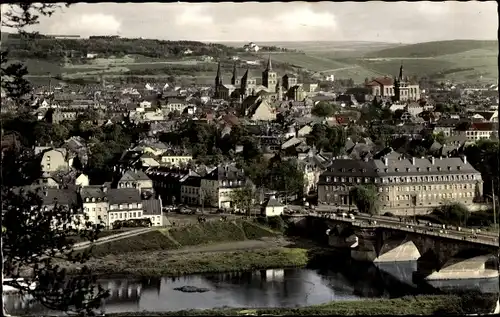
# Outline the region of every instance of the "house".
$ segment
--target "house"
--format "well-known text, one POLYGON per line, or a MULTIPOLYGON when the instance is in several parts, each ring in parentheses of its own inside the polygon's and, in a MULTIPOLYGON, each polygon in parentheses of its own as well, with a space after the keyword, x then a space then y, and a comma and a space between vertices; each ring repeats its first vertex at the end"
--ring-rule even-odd
POLYGON ((199 176, 196 172, 186 169, 175 168, 165 167, 162 166, 157 168, 149 168, 146 172, 147 176, 153 181, 154 191, 162 197, 162 201, 172 204, 180 203, 182 200, 181 190, 183 182, 190 176, 199 176))
POLYGON ((498 138, 498 123, 486 122, 475 122, 470 125, 469 129, 464 130, 458 129, 454 132, 456 136, 461 136, 465 135, 468 142, 475 142, 481 139, 485 139, 498 138))
POLYGON ((47 172, 49 173, 61 170, 67 171, 69 169, 69 165, 65 158, 65 153, 59 149, 50 149, 43 152, 41 159, 41 168, 42 172, 47 172))
POLYGON ((167 150, 160 155, 160 161, 162 165, 174 166, 177 167, 184 166, 193 160, 192 154, 190 153, 185 149, 183 149, 179 148, 179 149, 172 148, 167 150))
POLYGON ((188 108, 188 104, 185 100, 176 98, 169 98, 165 106, 161 107, 164 109, 165 109, 167 113, 177 111, 182 114, 187 106, 188 108))
POLYGON ((81 173, 76 177, 75 181, 75 185, 77 186, 84 187, 89 186, 89 177, 85 174, 81 173))
POLYGON ((264 203, 262 206, 262 209, 261 214, 264 216, 268 217, 279 216, 283 215, 285 206, 278 201, 275 197, 275 195, 271 195, 264 203))
POLYGON ((79 187, 79 194, 84 214, 88 216, 88 220, 93 224, 99 224, 101 223, 107 227, 109 226, 108 218, 108 214, 109 204, 107 194, 108 187, 100 185, 91 185, 93 186, 79 187))
POLYGON ((297 132, 297 137, 304 137, 311 133, 312 131, 312 127, 309 125, 304 125, 304 126, 300 128, 297 132))
POLYGON ((157 161, 155 156, 148 152, 142 154, 139 159, 143 167, 156 167, 160 166, 160 163, 157 161))
POLYGON ((118 188, 132 188, 136 189, 139 193, 146 190, 151 191, 153 190, 153 181, 141 170, 133 169, 131 170, 127 170, 122 176, 118 182, 118 188))
POLYGON ((158 197, 158 199, 153 198, 147 199, 142 199, 142 208, 143 212, 142 214, 142 218, 149 218, 153 226, 165 226, 170 224, 166 216, 162 211, 163 207, 161 197, 158 197))
POLYGON ((210 206, 218 208, 235 208, 232 195, 235 190, 250 184, 249 181, 245 175, 243 170, 238 169, 234 164, 224 164, 219 166, 208 174, 201 178, 200 189, 203 194, 204 203, 206 206, 210 206))
POLYGON ((118 220, 139 219, 143 218, 143 210, 142 201, 140 193, 136 189, 132 188, 120 188, 116 189, 107 189, 107 195, 109 203, 108 222, 108 226, 113 229, 113 223, 118 220))
POLYGON ((266 99, 262 99, 256 103, 250 108, 246 109, 245 114, 250 120, 255 121, 272 121, 276 120, 276 112, 266 99))
POLYGON ((201 177, 197 176, 189 176, 181 185, 181 197, 180 201, 184 204, 189 205, 203 205, 204 201, 203 195, 200 189, 201 187, 201 177))
POLYGON ((460 119, 441 119, 436 122, 434 126, 433 133, 436 134, 442 133, 445 137, 449 137, 452 136, 453 132, 458 124, 460 123, 460 119))
MULTIPOLYGON (((33 193, 40 199, 41 207, 41 211, 48 211, 52 210, 57 206, 63 207, 70 211, 73 218, 63 223, 58 223, 59 220, 53 219, 52 225, 56 228, 59 226, 64 230, 67 225, 83 228, 84 224, 84 220, 82 210, 78 202, 78 195, 76 190, 68 188, 64 189, 42 186, 23 186, 14 190, 21 195, 26 195, 29 193, 33 193)), ((35 209, 37 206, 33 206, 35 209)))
POLYGON ((496 111, 478 111, 471 113, 470 117, 471 119, 480 121, 485 122, 498 122, 498 110, 494 110, 496 111))

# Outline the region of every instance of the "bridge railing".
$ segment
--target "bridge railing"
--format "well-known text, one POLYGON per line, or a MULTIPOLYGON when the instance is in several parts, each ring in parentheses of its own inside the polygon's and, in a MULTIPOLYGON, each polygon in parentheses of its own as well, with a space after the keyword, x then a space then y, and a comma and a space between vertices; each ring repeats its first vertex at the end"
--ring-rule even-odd
POLYGON ((497 237, 489 237, 487 238, 481 237, 476 238, 464 236, 463 233, 458 234, 430 231, 419 228, 411 227, 411 228, 401 225, 395 225, 384 223, 371 224, 365 221, 357 219, 352 219, 348 217, 340 217, 333 214, 327 216, 314 213, 310 213, 309 216, 327 219, 335 219, 336 221, 340 221, 350 223, 355 226, 369 228, 384 228, 410 232, 414 232, 427 235, 439 237, 444 237, 457 240, 483 244, 494 246, 499 246, 499 241, 497 237))

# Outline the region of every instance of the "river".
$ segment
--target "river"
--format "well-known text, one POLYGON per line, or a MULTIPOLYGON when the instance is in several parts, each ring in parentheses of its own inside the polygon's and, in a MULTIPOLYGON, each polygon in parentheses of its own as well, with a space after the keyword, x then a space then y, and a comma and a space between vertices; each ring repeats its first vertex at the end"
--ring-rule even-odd
MULTIPOLYGON (((455 289, 477 289, 487 293, 498 292, 498 280, 480 280, 458 281, 438 284, 433 286, 429 285, 414 284, 410 273, 416 269, 416 262, 383 264, 379 267, 369 264, 351 262, 326 269, 282 269, 185 276, 176 278, 168 277, 144 280, 134 279, 103 279, 98 281, 102 286, 110 290, 111 294, 102 307, 105 312, 168 311, 230 307, 291 307, 313 305, 332 301, 359 300, 370 298, 393 298, 413 294, 427 294, 439 292, 438 288, 455 289), (192 286, 209 290, 202 293, 187 293, 173 289, 183 286, 192 286)), ((12 314, 20 314, 28 312, 39 314, 48 312, 35 303, 30 303, 16 295, 3 295, 7 311, 12 314)))

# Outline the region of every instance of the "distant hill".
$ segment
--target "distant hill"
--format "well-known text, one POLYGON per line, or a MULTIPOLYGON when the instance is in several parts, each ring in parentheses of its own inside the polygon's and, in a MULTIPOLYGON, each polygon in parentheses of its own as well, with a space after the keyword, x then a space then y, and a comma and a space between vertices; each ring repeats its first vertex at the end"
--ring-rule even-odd
POLYGON ((461 40, 452 40, 450 41, 445 41, 427 42, 401 46, 374 51, 366 53, 364 56, 368 58, 413 58, 436 57, 444 55, 456 54, 478 49, 487 50, 498 51, 498 41, 461 40))
POLYGON ((33 38, 27 39, 20 39, 18 34, 9 34, 8 37, 2 34, 2 46, 9 50, 9 55, 13 58, 52 60, 61 60, 65 58, 78 58, 86 56, 87 53, 93 53, 105 58, 110 56, 121 57, 128 55, 139 55, 152 58, 179 57, 185 56, 184 51, 190 50, 190 56, 196 56, 209 55, 215 57, 231 56, 237 52, 242 50, 220 44, 213 44, 194 41, 166 41, 150 39, 138 39, 122 38, 114 36, 97 36, 84 39, 59 39, 38 35, 33 38))

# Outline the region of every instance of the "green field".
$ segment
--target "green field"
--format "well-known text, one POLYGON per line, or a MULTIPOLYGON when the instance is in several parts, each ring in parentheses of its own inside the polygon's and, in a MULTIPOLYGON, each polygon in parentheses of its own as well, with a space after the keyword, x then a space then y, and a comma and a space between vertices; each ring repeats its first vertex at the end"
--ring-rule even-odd
MULTIPOLYGON (((406 75, 415 75, 419 77, 427 76, 441 80, 452 80, 456 82, 474 82, 493 83, 497 81, 498 73, 498 45, 496 41, 458 41, 433 42, 399 46, 380 50, 373 50, 366 53, 366 47, 360 47, 356 53, 339 58, 332 49, 331 53, 326 50, 321 51, 301 50, 306 53, 271 53, 272 59, 278 62, 290 64, 314 72, 319 72, 323 75, 335 74, 336 78, 351 78, 356 82, 360 83, 366 78, 376 77, 382 75, 393 76, 397 75, 401 64, 403 64, 406 75), (360 56, 360 49, 365 51, 360 56)), ((269 53, 257 53, 262 60, 266 60, 269 53)))
MULTIPOLYGON (((391 77, 397 75, 401 63, 403 63, 406 75, 426 76, 439 80, 452 80, 456 82, 472 82, 495 83, 498 77, 498 49, 496 41, 458 41, 432 42, 408 45, 362 42, 282 42, 262 43, 261 45, 274 45, 297 50, 301 52, 251 53, 241 54, 240 58, 245 60, 260 59, 263 69, 270 53, 275 64, 275 68, 281 76, 290 71, 293 67, 307 71, 314 77, 319 79, 331 74, 340 79, 352 78, 358 84, 369 78, 387 75, 391 77)), ((122 58, 104 58, 90 61, 86 64, 70 64, 62 65, 61 63, 31 59, 23 61, 27 66, 30 75, 44 76, 60 74, 68 78, 96 78, 101 74, 114 78, 126 76, 127 71, 155 70, 164 69, 166 71, 150 75, 142 75, 136 76, 161 80, 172 75, 180 82, 200 84, 213 84, 216 66, 214 62, 202 62, 184 57, 179 59, 157 59, 134 55, 129 55, 122 58), (184 67, 188 68, 193 65, 201 65, 207 68, 190 74, 169 72, 168 67, 184 67)), ((230 69, 223 69, 224 83, 228 83, 231 76, 230 69)), ((251 70, 251 77, 261 78, 261 68, 251 70)), ((241 77, 245 70, 245 65, 237 71, 241 77)))
POLYGON ((390 57, 394 58, 409 57, 437 57, 445 55, 450 55, 462 53, 473 50, 481 49, 498 52, 498 41, 486 41, 464 40, 453 40, 451 41, 441 41, 420 43, 396 47, 375 51, 365 54, 365 57, 390 57))

